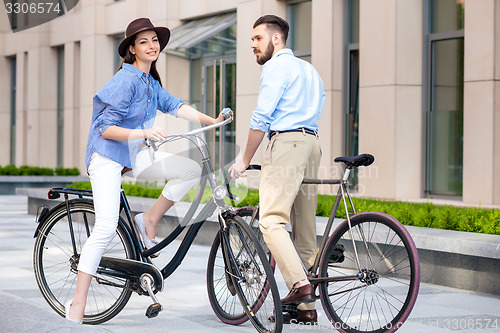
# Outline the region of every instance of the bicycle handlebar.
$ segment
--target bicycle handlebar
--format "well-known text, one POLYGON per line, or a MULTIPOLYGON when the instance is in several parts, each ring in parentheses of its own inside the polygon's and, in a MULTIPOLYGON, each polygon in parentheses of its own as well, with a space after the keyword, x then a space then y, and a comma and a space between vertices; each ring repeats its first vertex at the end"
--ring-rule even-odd
POLYGON ((188 132, 167 136, 165 140, 160 141, 153 139, 145 139, 147 146, 151 147, 155 151, 157 151, 159 146, 165 143, 171 142, 176 140, 190 136, 193 136, 198 134, 204 132, 220 127, 224 126, 229 123, 233 120, 233 111, 229 108, 224 108, 221 113, 224 116, 225 120, 214 124, 199 128, 193 130, 188 132))

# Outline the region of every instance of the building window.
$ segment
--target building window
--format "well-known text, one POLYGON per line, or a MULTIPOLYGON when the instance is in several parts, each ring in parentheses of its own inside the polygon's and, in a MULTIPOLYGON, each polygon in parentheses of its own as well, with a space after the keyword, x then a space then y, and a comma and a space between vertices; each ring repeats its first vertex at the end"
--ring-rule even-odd
POLYGON ((16 157, 15 153, 16 151, 16 89, 17 79, 16 81, 17 70, 16 72, 17 60, 15 56, 10 59, 11 63, 11 67, 10 98, 10 164, 15 165, 15 161, 16 157))
POLYGON ((65 54, 63 46, 57 48, 57 166, 62 168, 64 161, 64 121, 64 58, 65 54))
POLYGON ((287 47, 293 50, 294 54, 298 57, 310 62, 311 60, 311 48, 312 26, 312 2, 310 1, 288 1, 287 10, 287 20, 290 26, 289 36, 287 42, 287 47))
POLYGON ((463 128, 464 50, 464 0, 430 0, 426 2, 427 21, 425 25, 428 30, 426 46, 427 52, 426 104, 426 168, 425 191, 427 195, 456 196, 462 196, 463 170, 463 128))
POLYGON ((113 65, 114 71, 117 71, 119 66, 120 66, 122 59, 120 55, 118 53, 118 48, 121 42, 125 37, 126 36, 122 33, 123 34, 115 35, 113 38, 114 48, 114 52, 113 65))
MULTIPOLYGON (((201 112, 216 117, 223 107, 236 108, 236 52, 237 14, 233 12, 189 21, 171 30, 170 42, 166 46, 165 52, 170 55, 190 59, 190 100, 201 112)), ((235 149, 221 149, 225 142, 233 147, 236 139, 235 124, 234 122, 213 132, 208 138, 209 149, 213 155, 214 168, 216 169, 234 159, 236 155, 235 149)))
MULTIPOLYGON (((345 38, 346 44, 345 63, 346 63, 344 75, 344 140, 344 154, 347 156, 354 156, 358 155, 359 147, 359 79, 360 72, 359 57, 359 0, 345 0, 344 3, 346 23, 345 38)), ((358 172, 355 168, 349 185, 354 189, 358 183, 358 172)))
POLYGON ((345 154, 349 156, 356 156, 358 153, 358 140, 359 108, 358 104, 359 96, 359 0, 345 0, 347 24, 346 37, 347 42, 346 45, 347 52, 346 57, 347 64, 346 69, 346 93, 345 144, 345 154))

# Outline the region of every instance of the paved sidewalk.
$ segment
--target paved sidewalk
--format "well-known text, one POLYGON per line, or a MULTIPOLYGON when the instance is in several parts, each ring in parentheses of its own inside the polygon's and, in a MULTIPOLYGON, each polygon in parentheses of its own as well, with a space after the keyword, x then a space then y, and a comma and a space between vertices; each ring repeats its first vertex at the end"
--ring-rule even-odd
MULTIPOLYGON (((121 332, 158 332, 162 331, 175 332, 256 332, 249 322, 240 326, 231 326, 221 323, 213 313, 208 300, 205 283, 206 265, 209 250, 207 246, 193 245, 182 265, 165 283, 165 290, 157 295, 165 309, 157 318, 149 319, 143 315, 151 299, 133 294, 128 304, 120 314, 109 322, 96 326, 78 326, 56 315, 40 294, 34 276, 32 266, 33 234, 35 229, 34 216, 26 214, 27 198, 23 196, 0 195, 0 332, 121 332)), ((416 305, 407 323, 397 332, 500 332, 500 298, 492 296, 427 284, 422 284, 416 305)), ((310 331, 335 331, 328 321, 323 311, 319 310, 319 326, 284 325, 283 332, 310 331)), ((159 266, 163 266, 175 249, 171 249, 160 256, 155 262, 159 266)), ((285 294, 284 285, 278 272, 277 277, 281 292, 285 294)))

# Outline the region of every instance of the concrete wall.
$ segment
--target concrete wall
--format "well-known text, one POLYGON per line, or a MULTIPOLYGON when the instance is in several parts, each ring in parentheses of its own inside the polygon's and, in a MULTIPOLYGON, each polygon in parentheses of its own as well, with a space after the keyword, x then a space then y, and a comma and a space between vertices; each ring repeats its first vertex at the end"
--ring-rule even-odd
POLYGON ((466 27, 465 31, 464 78, 464 193, 463 197, 464 201, 474 204, 500 204, 500 153, 500 110, 499 106, 500 92, 499 86, 500 72, 500 0, 488 0, 479 2, 469 1, 465 7, 466 27))
POLYGON ((363 172, 360 176, 360 183, 367 196, 394 199, 407 199, 422 196, 422 186, 421 169, 423 165, 422 154, 422 68, 422 0, 399 1, 395 0, 374 1, 360 1, 360 88, 359 96, 360 140, 359 151, 372 153, 376 158, 373 172, 363 172))
MULTIPOLYGON (((13 34, 10 30, 5 12, 0 12, 0 77, 0 97, 3 102, 0 106, 0 165, 8 164, 10 153, 9 131, 10 113, 10 56, 17 56, 16 139, 16 164, 55 166, 57 159, 56 141, 57 89, 57 47, 64 47, 64 108, 64 167, 78 166, 84 173, 84 155, 92 109, 92 96, 113 76, 114 36, 122 33, 129 22, 138 16, 149 16, 155 25, 166 25, 173 29, 188 20, 232 11, 237 12, 237 66, 236 145, 245 147, 251 113, 257 102, 261 66, 256 63, 250 48, 253 22, 261 15, 271 13, 286 17, 287 2, 282 0, 168 0, 82 0, 71 12, 46 24, 13 34)), ((423 25, 425 0, 360 0, 360 31, 359 152, 375 154, 376 161, 372 167, 359 170, 359 196, 403 200, 419 199, 424 196, 426 132, 424 117, 425 30, 423 25)), ((465 44, 463 197, 461 203, 476 205, 500 205, 500 10, 500 0, 465 1, 465 44)), ((312 0, 311 61, 323 78, 326 95, 325 105, 320 123, 320 133, 323 155, 320 176, 338 177, 341 169, 332 162, 334 158, 344 153, 345 132, 346 14, 346 0, 312 0)), ((175 95, 189 101, 189 60, 162 54, 157 62, 165 87, 175 95)), ((158 122, 170 132, 188 130, 189 124, 163 116, 158 122)), ((265 145, 265 141, 253 161, 259 163, 265 145)), ((322 192, 332 191, 330 187, 323 187, 322 192)))

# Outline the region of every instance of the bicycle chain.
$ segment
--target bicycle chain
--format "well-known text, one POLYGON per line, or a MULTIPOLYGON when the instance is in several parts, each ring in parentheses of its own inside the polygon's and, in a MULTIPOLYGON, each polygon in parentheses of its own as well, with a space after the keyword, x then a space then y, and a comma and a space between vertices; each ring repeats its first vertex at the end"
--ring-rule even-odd
MULTIPOLYGON (((143 288, 138 288, 139 284, 138 282, 134 281, 132 283, 132 287, 127 287, 123 285, 115 283, 103 278, 95 277, 96 281, 100 284, 104 284, 115 287, 125 289, 130 291, 135 292, 140 295, 148 295, 141 289, 143 288)), ((155 293, 157 292, 155 289, 155 293)))

